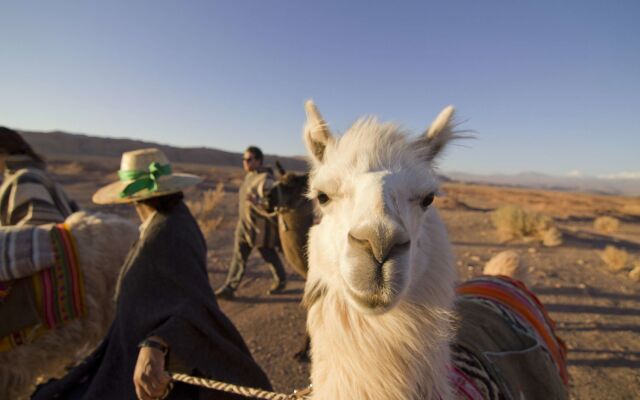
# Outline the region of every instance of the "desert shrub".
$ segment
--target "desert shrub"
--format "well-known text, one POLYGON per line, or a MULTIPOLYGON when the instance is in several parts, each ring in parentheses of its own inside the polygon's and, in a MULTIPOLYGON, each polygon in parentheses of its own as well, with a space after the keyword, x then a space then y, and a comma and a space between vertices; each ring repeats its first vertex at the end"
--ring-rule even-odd
POLYGON ((223 215, 219 215, 218 208, 224 197, 224 184, 220 181, 217 185, 215 190, 208 190, 202 193, 202 194, 198 199, 190 200, 186 202, 194 217, 197 221, 207 242, 210 242, 210 240, 223 219, 223 215))
POLYGON ((549 247, 553 247, 558 246, 562 244, 562 235, 558 228, 553 226, 543 232, 542 239, 543 245, 549 247))
POLYGON ((629 255, 625 250, 616 248, 615 246, 609 245, 599 254, 601 258, 609 268, 613 271, 617 271, 621 270, 625 268, 629 259, 629 255))
POLYGON ((553 219, 547 216, 535 213, 527 212, 520 207, 515 205, 507 205, 497 209, 492 213, 491 218, 501 240, 506 240, 522 238, 530 238, 544 241, 546 234, 548 243, 555 243, 550 245, 559 245, 562 241, 562 237, 561 233, 555 226, 553 219))
POLYGON ((617 218, 606 216, 602 216, 604 217, 599 217, 595 219, 594 224, 594 228, 600 232, 609 233, 613 233, 618 231, 620 223, 617 218))
POLYGON ((498 231, 499 236, 503 239, 507 239, 518 238, 528 236, 535 232, 535 225, 527 213, 520 207, 513 205, 508 205, 497 209, 493 212, 491 218, 494 225, 498 231))
POLYGON ((557 230, 556 226, 552 218, 545 215, 539 214, 529 214, 531 218, 535 220, 535 229, 538 236, 543 236, 546 232, 555 228, 557 230))
POLYGON ((523 265, 519 255, 516 251, 508 250, 499 253, 491 258, 485 265, 483 270, 483 274, 488 275, 505 275, 514 278, 523 282, 527 282, 527 270, 523 265))

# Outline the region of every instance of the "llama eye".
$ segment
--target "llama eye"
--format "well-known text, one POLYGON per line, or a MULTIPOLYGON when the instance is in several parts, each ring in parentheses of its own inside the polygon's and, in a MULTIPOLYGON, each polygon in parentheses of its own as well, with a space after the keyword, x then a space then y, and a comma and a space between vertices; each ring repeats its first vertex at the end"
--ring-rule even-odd
POLYGON ((427 195, 421 200, 420 205, 423 210, 425 210, 433 203, 434 199, 434 193, 431 193, 427 195))
POLYGON ((328 202, 329 200, 329 196, 326 194, 322 192, 319 192, 317 196, 317 198, 318 202, 322 205, 328 202))

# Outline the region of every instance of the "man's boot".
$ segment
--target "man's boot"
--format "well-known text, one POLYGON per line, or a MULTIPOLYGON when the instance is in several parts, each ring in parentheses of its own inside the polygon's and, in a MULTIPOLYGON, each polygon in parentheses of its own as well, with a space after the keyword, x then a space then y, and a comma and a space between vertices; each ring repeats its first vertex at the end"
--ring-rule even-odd
POLYGON ((228 300, 232 300, 234 297, 234 289, 229 286, 225 285, 215 291, 215 294, 217 298, 225 299, 228 300))
POLYGON ((268 295, 271 295, 280 293, 285 289, 286 285, 286 281, 275 281, 271 286, 267 292, 268 295))

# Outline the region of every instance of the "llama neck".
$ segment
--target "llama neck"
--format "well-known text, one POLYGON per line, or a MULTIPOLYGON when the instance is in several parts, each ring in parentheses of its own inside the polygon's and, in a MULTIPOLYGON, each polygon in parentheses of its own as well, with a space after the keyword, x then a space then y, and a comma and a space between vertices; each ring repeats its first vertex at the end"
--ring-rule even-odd
POLYGON ((309 310, 308 326, 312 336, 312 378, 315 399, 356 399, 369 400, 446 399, 451 396, 447 376, 449 362, 450 314, 448 304, 417 304, 401 303, 385 314, 377 315, 365 315, 355 312, 347 302, 337 292, 330 291, 309 310))

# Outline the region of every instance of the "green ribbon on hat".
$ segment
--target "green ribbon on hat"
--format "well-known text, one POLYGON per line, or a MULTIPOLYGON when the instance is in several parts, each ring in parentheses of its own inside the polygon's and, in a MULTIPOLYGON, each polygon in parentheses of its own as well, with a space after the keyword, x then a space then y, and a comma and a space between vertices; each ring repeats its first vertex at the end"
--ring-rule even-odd
POLYGON ((157 162, 152 162, 149 166, 148 171, 128 170, 122 170, 118 171, 118 176, 121 181, 134 181, 127 185, 119 195, 121 198, 128 197, 145 189, 151 192, 154 192, 158 190, 157 180, 159 177, 172 174, 171 164, 162 165, 157 162))

